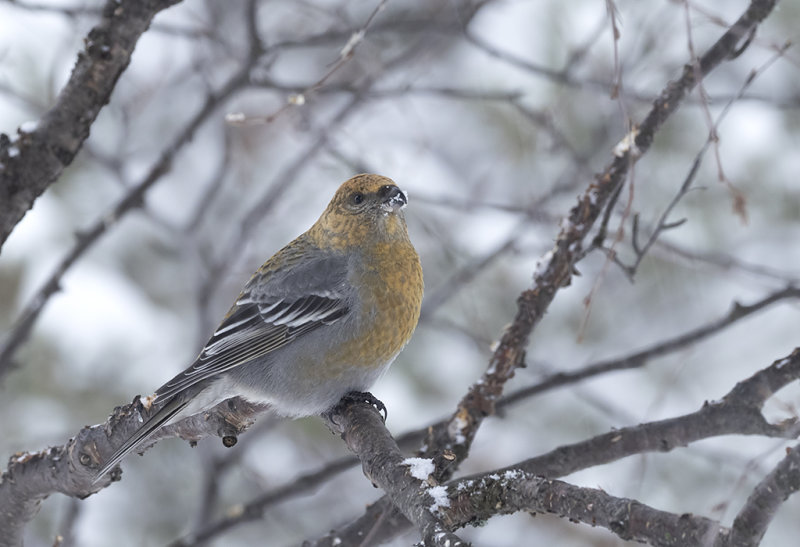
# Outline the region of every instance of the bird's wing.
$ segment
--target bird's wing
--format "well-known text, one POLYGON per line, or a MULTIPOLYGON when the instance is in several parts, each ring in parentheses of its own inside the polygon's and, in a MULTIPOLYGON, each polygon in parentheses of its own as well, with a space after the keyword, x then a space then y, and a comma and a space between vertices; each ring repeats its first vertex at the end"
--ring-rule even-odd
POLYGON ((348 260, 333 254, 309 253, 305 249, 290 245, 282 250, 252 277, 226 317, 214 333, 194 363, 156 391, 155 404, 161 407, 129 438, 116 451, 95 475, 95 482, 144 441, 153 432, 182 411, 191 402, 191 397, 180 397, 181 392, 204 380, 265 355, 322 326, 331 324, 347 316, 353 301, 353 290, 347 282, 348 260))
POLYGON ((261 270, 249 282, 224 320, 213 334, 194 363, 158 390, 157 399, 166 400, 192 385, 263 356, 290 343, 305 334, 322 326, 331 324, 345 317, 350 311, 352 296, 346 281, 347 261, 344 257, 329 255, 290 263, 289 267, 278 270, 261 270))

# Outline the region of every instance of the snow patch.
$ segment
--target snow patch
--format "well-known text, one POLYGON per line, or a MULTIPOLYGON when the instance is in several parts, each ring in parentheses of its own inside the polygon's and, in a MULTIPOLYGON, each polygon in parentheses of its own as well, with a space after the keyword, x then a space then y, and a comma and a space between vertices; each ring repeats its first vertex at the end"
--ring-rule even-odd
POLYGON ((503 478, 506 480, 515 480, 520 478, 523 474, 521 471, 517 470, 509 470, 504 473, 503 478))
POLYGON ((466 441, 463 431, 468 425, 467 421, 458 413, 448 426, 448 436, 458 444, 464 444, 466 441))
POLYGON ((779 370, 791 362, 790 358, 785 358, 776 363, 775 368, 779 370))
POLYGON ((365 35, 365 30, 361 28, 361 30, 354 32, 350 37, 348 41, 345 45, 340 52, 340 57, 345 58, 351 55, 356 46, 362 41, 365 35))
POLYGON ((534 271, 533 275, 534 279, 542 277, 549 267, 551 262, 553 258, 553 250, 551 249, 544 254, 542 258, 537 261, 534 271))
POLYGON ((225 119, 226 123, 241 123, 246 121, 246 117, 244 113, 240 112, 234 112, 226 114, 225 119))
POLYGON ((421 481, 426 481, 431 474, 435 471, 435 466, 432 459, 418 458, 407 458, 400 464, 408 466, 411 476, 421 481))
POLYGON ((433 498, 434 502, 430 507, 430 511, 433 513, 437 512, 439 508, 450 507, 450 503, 446 486, 436 486, 428 489, 429 495, 433 498))
POLYGON ((19 127, 19 132, 24 133, 33 133, 37 129, 38 125, 38 121, 27 121, 22 123, 19 127))
POLYGON ((637 157, 642 154, 636 145, 635 140, 639 133, 638 128, 633 128, 629 133, 625 135, 621 141, 614 147, 613 152, 614 156, 619 157, 623 157, 626 153, 630 153, 632 157, 637 157))

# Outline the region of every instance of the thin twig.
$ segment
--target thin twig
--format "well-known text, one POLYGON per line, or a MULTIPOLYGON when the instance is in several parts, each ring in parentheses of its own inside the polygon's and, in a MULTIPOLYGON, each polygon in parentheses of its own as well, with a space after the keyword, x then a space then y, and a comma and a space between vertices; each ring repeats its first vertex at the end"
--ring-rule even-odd
POLYGON ((12 368, 13 356, 22 344, 27 340, 36 321, 53 294, 60 290, 61 280, 65 274, 86 251, 111 229, 129 212, 141 206, 146 193, 169 169, 176 155, 189 142, 196 131, 223 102, 247 83, 250 65, 236 72, 217 92, 208 95, 204 103, 151 167, 145 177, 125 194, 116 204, 85 230, 77 235, 77 240, 70 251, 64 256, 23 310, 0 347, 0 379, 12 368))
POLYGON ((500 404, 504 406, 515 403, 519 400, 559 387, 570 385, 588 378, 614 371, 627 370, 643 367, 651 360, 679 350, 715 334, 739 321, 776 303, 790 299, 800 299, 800 288, 790 286, 770 294, 760 300, 748 305, 736 303, 726 315, 702 326, 622 357, 593 363, 572 372, 557 373, 546 378, 527 388, 523 388, 504 398, 500 404))
POLYGON ((628 266, 621 266, 629 278, 633 279, 642 261, 658 238, 663 232, 677 227, 683 224, 684 220, 668 221, 669 216, 680 201, 689 191, 695 179, 705 155, 710 145, 718 146, 718 128, 731 110, 733 105, 741 98, 752 83, 783 55, 790 45, 786 44, 759 67, 750 72, 735 96, 728 100, 715 120, 712 120, 708 138, 698 152, 684 180, 679 189, 662 213, 644 246, 638 242, 639 232, 639 220, 636 214, 633 219, 632 240, 632 246, 636 256, 634 263, 628 266))
POLYGON ((384 9, 388 0, 381 0, 372 11, 363 25, 357 30, 351 34, 347 42, 340 51, 338 58, 328 70, 316 81, 298 93, 290 95, 285 104, 267 116, 254 116, 246 115, 240 112, 231 113, 226 116, 226 120, 233 125, 246 125, 267 124, 272 122, 285 111, 295 106, 301 106, 305 104, 309 96, 324 86, 329 79, 352 59, 358 46, 362 43, 367 31, 377 15, 384 9))

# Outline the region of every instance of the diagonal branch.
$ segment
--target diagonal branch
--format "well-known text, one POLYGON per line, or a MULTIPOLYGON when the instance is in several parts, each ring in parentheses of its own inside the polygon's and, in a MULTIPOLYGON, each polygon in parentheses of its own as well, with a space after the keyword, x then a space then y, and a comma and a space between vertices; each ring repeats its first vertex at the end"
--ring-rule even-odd
POLYGON ((800 444, 788 449, 783 460, 756 487, 736 517, 731 528, 730 545, 735 546, 758 545, 779 508, 788 497, 800 490, 800 444))
POLYGON ((800 432, 800 422, 793 418, 774 424, 767 421, 762 414, 763 404, 776 392, 790 383, 800 379, 800 347, 791 354, 739 383, 719 401, 707 402, 696 412, 677 417, 619 429, 574 444, 562 446, 550 452, 518 463, 513 466, 531 473, 555 478, 567 475, 576 471, 618 460, 634 454, 649 452, 667 452, 705 438, 724 435, 758 435, 789 439, 796 438, 800 432))
POLYGON ((353 400, 347 397, 325 417, 332 431, 340 433, 346 444, 361 460, 364 473, 373 483, 385 490, 395 506, 419 528, 424 544, 431 547, 458 547, 467 544, 443 526, 439 516, 446 505, 444 499, 445 489, 424 471, 414 468, 415 462, 405 460, 397 444, 386 428, 379 413, 369 403, 353 400))
MULTIPOLYGON (((583 242, 610 200, 623 184, 631 168, 650 148, 657 132, 682 103, 686 96, 697 85, 697 76, 704 77, 725 60, 734 57, 738 44, 766 18, 775 6, 775 0, 752 0, 745 12, 699 60, 695 65, 685 65, 680 77, 668 83, 641 124, 624 137, 618 146, 614 148, 612 161, 580 197, 564 221, 553 249, 542 258, 534 273, 532 287, 519 295, 517 312, 512 323, 505 331, 489 363, 488 369, 459 403, 456 410, 445 425, 431 428, 427 440, 425 453, 433 457, 437 468, 436 479, 445 481, 466 457, 475 435, 483 420, 494 412, 496 402, 502 394, 506 382, 524 362, 526 349, 531 333, 544 315, 558 290, 570 283, 576 262, 583 256, 583 242)), ((392 507, 383 499, 368 509, 368 513, 341 531, 351 536, 359 530, 370 529, 376 519, 374 512, 392 507)), ((401 519, 385 518, 381 522, 394 523, 394 531, 386 531, 386 538, 398 533, 405 527, 401 519)))
MULTIPOLYGON (((630 168, 650 147, 656 133, 681 103, 686 94, 695 86, 698 73, 692 66, 686 65, 680 78, 668 84, 641 125, 633 130, 614 150, 614 159, 581 196, 564 222, 553 249, 544 256, 535 271, 532 288, 523 292, 517 300, 518 310, 513 322, 506 330, 490 361, 487 371, 462 400, 446 427, 433 432, 429 444, 432 451, 452 451, 459 460, 463 459, 483 419, 494 411, 495 402, 502 393, 506 381, 513 376, 515 369, 522 364, 530 335, 543 316, 560 288, 569 285, 576 262, 582 255, 583 242, 608 201, 623 183, 630 168)), ((700 75, 705 75, 734 53, 737 44, 770 13, 776 2, 769 0, 753 0, 745 13, 699 60, 700 75)))
POLYGON ((89 33, 85 40, 85 49, 81 51, 71 75, 53 107, 46 113, 34 128, 20 128, 16 137, 10 140, 6 134, 0 134, 0 249, 16 225, 46 188, 58 178, 65 167, 70 164, 89 135, 90 128, 103 106, 107 104, 120 76, 128 66, 138 39, 148 28, 154 16, 181 0, 108 0, 102 11, 102 19, 89 33))
POLYGON ((34 325, 52 295, 59 291, 61 280, 68 269, 125 214, 141 206, 145 195, 149 190, 169 169, 175 156, 191 139, 197 130, 226 99, 247 84, 253 60, 232 76, 218 91, 207 96, 204 103, 151 167, 147 175, 128 192, 113 206, 88 228, 80 234, 72 248, 61 260, 41 287, 31 299, 0 346, 0 379, 12 368, 13 356, 22 344, 27 340, 34 325))
POLYGON ((726 315, 706 324, 633 353, 617 358, 595 362, 573 371, 555 373, 528 387, 520 389, 510 394, 498 402, 498 406, 505 406, 554 388, 573 384, 585 379, 610 372, 643 367, 652 359, 674 352, 704 339, 773 304, 789 299, 800 299, 800 288, 789 286, 765 297, 751 304, 741 304, 736 301, 726 315))

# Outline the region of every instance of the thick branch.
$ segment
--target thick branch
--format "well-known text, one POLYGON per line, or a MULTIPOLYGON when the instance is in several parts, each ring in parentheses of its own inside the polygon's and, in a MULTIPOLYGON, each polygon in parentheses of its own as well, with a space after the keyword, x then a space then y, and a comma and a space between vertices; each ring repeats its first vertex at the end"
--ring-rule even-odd
POLYGON ((521 470, 509 470, 503 473, 492 472, 472 479, 462 480, 448 486, 450 506, 442 511, 448 525, 455 528, 478 523, 496 515, 525 511, 535 513, 551 513, 574 521, 605 528, 623 539, 642 542, 661 547, 705 547, 713 544, 715 538, 724 537, 729 532, 713 520, 689 514, 680 515, 658 510, 632 499, 614 497, 601 490, 580 487, 564 482, 533 475, 521 470))
MULTIPOLYGON (((117 471, 95 484, 93 482, 95 472, 123 441, 147 418, 149 412, 137 396, 131 404, 116 408, 105 424, 84 427, 78 434, 63 445, 32 453, 19 453, 11 457, 7 467, 0 478, 0 547, 14 547, 22 545, 24 525, 35 516, 43 499, 56 492, 82 499, 104 488, 112 482, 120 479, 121 472, 117 471)), ((231 399, 202 414, 190 417, 161 429, 140 448, 141 453, 162 438, 179 437, 193 442, 208 436, 235 437, 251 425, 253 419, 265 409, 238 399, 231 399)))
POLYGON ((0 249, 16 225, 32 206, 35 200, 61 173, 72 161, 89 135, 90 128, 103 106, 107 104, 118 79, 129 64, 135 45, 156 14, 181 0, 109 0, 105 5, 100 23, 93 28, 85 39, 85 48, 79 55, 71 75, 53 107, 44 115, 35 128, 21 128, 16 139, 12 140, 0 133, 0 249))
POLYGON ((800 450, 790 450, 786 457, 757 487, 737 517, 732 530, 722 529, 717 523, 702 517, 667 513, 650 508, 636 501, 614 498, 601 491, 578 487, 549 479, 634 454, 653 451, 667 451, 703 438, 727 434, 754 434, 790 438, 796 437, 800 431, 797 420, 793 419, 777 424, 769 424, 762 416, 761 409, 766 400, 785 385, 800 378, 800 347, 791 354, 739 383, 720 401, 706 404, 697 412, 677 418, 650 423, 611 432, 499 470, 463 479, 448 485, 450 505, 440 512, 445 524, 451 529, 483 521, 495 515, 521 511, 550 512, 574 520, 604 527, 626 540, 644 541, 652 545, 718 545, 749 546, 758 544, 773 516, 785 499, 800 488, 800 450))
MULTIPOLYGON (((431 477, 415 472, 405 459, 392 436, 385 427, 381 417, 369 403, 353 400, 347 397, 326 416, 329 427, 340 434, 347 445, 361 460, 364 473, 373 483, 386 491, 396 507, 419 528, 425 545, 455 547, 467 544, 442 526, 439 516, 444 489, 431 477)), ((434 465, 430 462, 431 471, 434 465)))

